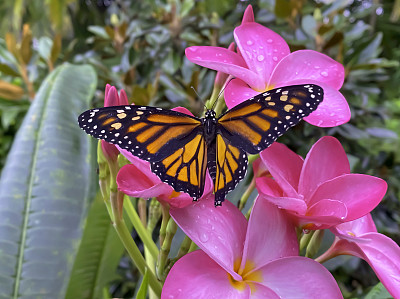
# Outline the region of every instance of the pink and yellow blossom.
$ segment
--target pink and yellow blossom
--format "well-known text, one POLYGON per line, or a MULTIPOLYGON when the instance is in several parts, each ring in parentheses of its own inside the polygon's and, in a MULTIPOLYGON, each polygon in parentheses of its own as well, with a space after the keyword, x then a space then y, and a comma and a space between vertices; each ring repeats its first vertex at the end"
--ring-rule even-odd
POLYGON ((256 178, 256 186, 262 198, 285 210, 297 225, 304 229, 322 229, 357 219, 365 215, 375 208, 382 199, 387 189, 387 185, 385 181, 379 178, 367 175, 350 173, 350 166, 346 154, 338 140, 330 136, 322 138, 312 146, 305 160, 290 150, 284 144, 275 143, 260 154, 261 159, 274 179, 265 176, 256 178))
POLYGON ((339 288, 329 271, 320 264, 310 259, 298 256, 298 244, 294 226, 288 220, 284 213, 273 205, 257 198, 248 222, 240 211, 230 201, 225 201, 222 207, 215 208, 212 201, 208 199, 182 209, 171 209, 170 214, 181 228, 201 249, 187 254, 175 263, 166 279, 161 298, 292 298, 296 296, 300 298, 319 298, 323 294, 330 298, 342 298, 339 288))
POLYGON ((321 256, 317 260, 321 262, 332 258, 339 255, 352 255, 365 260, 372 268, 382 283, 394 298, 400 298, 400 247, 393 240, 386 236, 377 232, 374 222, 370 214, 368 214, 358 219, 341 224, 330 229, 336 236, 335 240, 331 247, 321 256))
POLYGON ((230 81, 224 93, 226 104, 230 108, 264 91, 282 86, 313 83, 321 86, 324 90, 324 99, 315 112, 303 119, 316 126, 325 127, 337 126, 347 122, 351 115, 347 102, 339 90, 343 84, 345 72, 343 66, 326 55, 310 50, 302 50, 291 53, 288 45, 283 38, 271 30, 255 22, 251 6, 245 12, 242 24, 234 29, 234 38, 238 49, 238 53, 220 47, 200 46, 188 47, 185 52, 188 59, 199 65, 232 75, 235 79, 230 81))

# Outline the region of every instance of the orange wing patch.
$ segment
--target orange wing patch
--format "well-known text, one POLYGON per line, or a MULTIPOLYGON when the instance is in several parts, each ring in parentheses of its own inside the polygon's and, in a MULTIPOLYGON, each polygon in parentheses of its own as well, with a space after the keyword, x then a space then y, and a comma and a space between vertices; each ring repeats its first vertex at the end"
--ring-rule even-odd
POLYGON ((161 161, 152 163, 152 169, 160 178, 164 182, 168 183, 177 191, 182 191, 187 193, 197 200, 202 194, 204 190, 204 186, 206 170, 206 161, 207 163, 206 155, 207 153, 205 140, 202 134, 197 134, 194 138, 181 148, 178 149, 173 153, 161 161))
POLYGON ((217 205, 221 204, 228 192, 233 189, 244 176, 247 168, 247 156, 245 152, 229 143, 222 135, 218 134, 216 140, 216 164, 215 173, 212 174, 214 181, 214 189, 216 206, 217 205))

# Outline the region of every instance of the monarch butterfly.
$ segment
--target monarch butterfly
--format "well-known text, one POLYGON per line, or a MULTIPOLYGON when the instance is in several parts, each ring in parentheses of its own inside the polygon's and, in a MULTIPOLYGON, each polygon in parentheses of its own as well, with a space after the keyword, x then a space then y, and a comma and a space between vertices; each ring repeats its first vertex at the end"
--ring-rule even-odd
POLYGON ((134 155, 151 163, 151 169, 164 182, 170 185, 177 191, 182 191, 187 193, 196 200, 203 194, 207 168, 214 182, 215 206, 221 205, 227 193, 234 188, 246 173, 248 161, 246 153, 256 154, 270 146, 275 140, 291 127, 295 125, 304 117, 314 111, 323 99, 323 89, 317 85, 308 84, 282 87, 259 94, 247 100, 227 111, 217 118, 214 110, 207 110, 204 118, 199 118, 174 111, 154 107, 133 105, 107 107, 88 110, 81 114, 78 119, 80 127, 91 136, 107 141, 129 151, 134 155))

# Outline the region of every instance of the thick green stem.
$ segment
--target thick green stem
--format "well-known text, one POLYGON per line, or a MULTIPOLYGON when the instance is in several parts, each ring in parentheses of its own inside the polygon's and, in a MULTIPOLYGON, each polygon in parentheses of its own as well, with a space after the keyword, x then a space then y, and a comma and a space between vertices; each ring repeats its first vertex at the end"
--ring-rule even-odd
POLYGON ((157 259, 159 252, 158 248, 154 241, 152 240, 151 233, 145 228, 138 215, 130 200, 127 197, 124 203, 124 208, 132 224, 143 243, 145 247, 149 250, 149 252, 155 260, 157 259))
POLYGON ((185 237, 181 244, 180 248, 176 257, 176 261, 177 260, 183 256, 188 253, 189 250, 192 243, 192 240, 187 236, 185 236, 185 237))
POLYGON ((177 230, 177 225, 174 220, 170 218, 167 225, 166 234, 163 244, 162 244, 159 256, 157 270, 158 268, 158 277, 162 280, 164 280, 165 269, 172 242, 173 237, 174 237, 177 230))
POLYGON ((192 242, 189 248, 188 253, 192 252, 198 249, 198 246, 193 242, 192 242))
POLYGON ((150 203, 149 212, 149 217, 147 227, 147 229, 150 235, 153 233, 154 229, 158 222, 161 216, 161 206, 159 202, 154 198, 153 198, 150 203))
POLYGON ((162 246, 166 235, 166 231, 168 222, 170 218, 169 211, 169 206, 167 205, 162 205, 162 221, 159 235, 160 243, 160 247, 162 246))
POLYGON ((162 287, 160 282, 157 279, 154 273, 146 263, 140 251, 135 243, 132 238, 130 232, 127 227, 125 223, 123 218, 118 216, 119 213, 118 208, 118 199, 116 195, 111 198, 111 203, 112 209, 114 216, 114 227, 119 237, 132 260, 135 265, 141 274, 144 275, 147 267, 150 286, 159 297, 161 296, 161 291, 162 287))
POLYGON ((242 196, 239 202, 239 210, 242 210, 245 206, 247 202, 247 201, 251 194, 254 190, 256 185, 255 184, 255 178, 253 178, 250 184, 247 188, 243 195, 242 196))
POLYGON ((309 233, 303 235, 300 240, 300 252, 307 247, 314 233, 314 231, 310 231, 309 233))
POLYGON ((319 230, 315 231, 307 247, 305 256, 311 258, 313 258, 317 253, 321 245, 324 234, 324 230, 319 230))

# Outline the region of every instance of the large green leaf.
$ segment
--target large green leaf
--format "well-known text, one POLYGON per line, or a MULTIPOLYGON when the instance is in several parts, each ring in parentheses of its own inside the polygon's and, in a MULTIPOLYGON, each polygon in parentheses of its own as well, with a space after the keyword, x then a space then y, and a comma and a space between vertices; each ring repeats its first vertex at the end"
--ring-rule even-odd
POLYGON ((73 263, 81 237, 83 222, 86 216, 89 198, 93 198, 92 146, 90 141, 77 125, 78 114, 88 107, 96 86, 96 75, 92 67, 86 65, 80 66, 65 64, 53 71, 43 83, 27 114, 15 139, 0 180, 0 298, 62 298, 65 293, 73 263))
POLYGON ((71 274, 71 278, 65 298, 70 299, 78 298, 83 299, 90 298, 94 298, 98 299, 103 298, 103 288, 111 281, 116 278, 116 270, 124 250, 124 248, 112 224, 102 197, 99 194, 94 201, 89 211, 81 244, 71 274))

